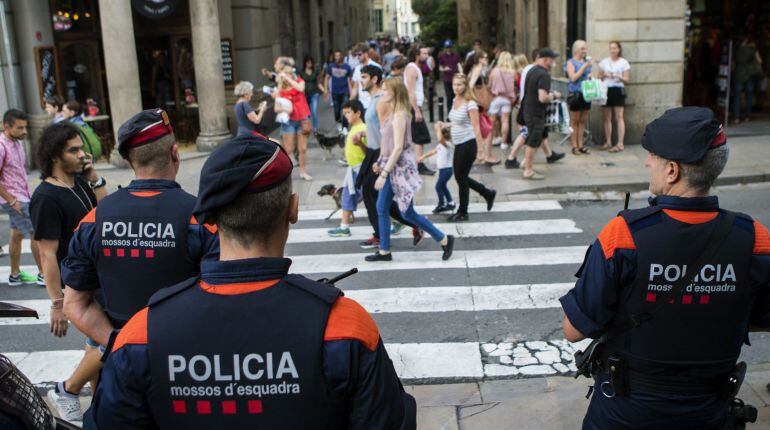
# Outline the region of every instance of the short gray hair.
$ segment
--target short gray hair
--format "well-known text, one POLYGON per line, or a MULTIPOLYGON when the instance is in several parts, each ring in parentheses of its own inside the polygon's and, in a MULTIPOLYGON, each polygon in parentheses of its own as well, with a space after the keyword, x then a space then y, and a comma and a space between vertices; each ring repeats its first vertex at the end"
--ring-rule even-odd
POLYGON ((253 84, 247 81, 241 81, 235 86, 234 90, 234 94, 239 97, 241 97, 249 93, 253 92, 254 86, 253 84))
POLYGON ((726 142, 723 146, 708 150, 703 158, 699 163, 689 164, 680 163, 681 169, 685 180, 688 186, 703 193, 707 193, 713 185, 726 166, 729 156, 730 148, 726 142))

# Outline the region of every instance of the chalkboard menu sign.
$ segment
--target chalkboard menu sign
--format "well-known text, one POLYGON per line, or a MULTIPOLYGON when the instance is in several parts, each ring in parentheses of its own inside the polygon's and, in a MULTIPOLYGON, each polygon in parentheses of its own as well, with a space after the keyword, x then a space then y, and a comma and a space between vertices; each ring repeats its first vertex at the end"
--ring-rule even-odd
POLYGON ((58 88, 58 62, 56 54, 56 48, 52 46, 35 47, 36 68, 41 107, 45 107, 45 99, 50 97, 59 93, 58 88))
POLYGON ((221 39, 221 57, 223 72, 224 81, 225 85, 235 85, 234 59, 233 61, 234 54, 232 46, 232 39, 221 39))
POLYGON ((716 79, 718 116, 723 117, 723 124, 727 125, 728 121, 730 98, 730 92, 732 53, 732 40, 723 40, 721 47, 718 74, 716 79))

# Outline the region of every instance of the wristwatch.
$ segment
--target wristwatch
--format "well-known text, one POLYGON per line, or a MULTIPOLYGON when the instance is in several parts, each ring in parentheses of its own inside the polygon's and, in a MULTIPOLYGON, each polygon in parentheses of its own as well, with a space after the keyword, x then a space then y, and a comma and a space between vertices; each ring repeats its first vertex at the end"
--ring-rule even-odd
POLYGON ((97 181, 91 182, 89 182, 89 185, 92 190, 103 187, 107 184, 106 180, 104 177, 100 177, 97 181))

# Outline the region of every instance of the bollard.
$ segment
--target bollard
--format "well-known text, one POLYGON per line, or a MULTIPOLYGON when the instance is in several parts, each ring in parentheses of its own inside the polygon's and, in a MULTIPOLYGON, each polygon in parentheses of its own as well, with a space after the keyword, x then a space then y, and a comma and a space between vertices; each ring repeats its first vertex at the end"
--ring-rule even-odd
POLYGON ((433 86, 430 86, 429 89, 428 99, 429 105, 429 120, 430 122, 434 122, 434 94, 435 94, 433 86))
POLYGON ((444 121, 444 97, 439 96, 437 106, 438 104, 438 113, 439 121, 444 121))

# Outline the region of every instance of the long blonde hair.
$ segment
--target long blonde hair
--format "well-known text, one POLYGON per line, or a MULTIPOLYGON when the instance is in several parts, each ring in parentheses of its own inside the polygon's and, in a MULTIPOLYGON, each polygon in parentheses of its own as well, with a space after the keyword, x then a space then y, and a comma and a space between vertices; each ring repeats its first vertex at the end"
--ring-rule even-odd
POLYGON ((458 73, 453 76, 453 81, 458 80, 462 81, 465 88, 464 92, 463 92, 462 96, 467 102, 472 101, 476 102, 476 97, 470 86, 468 76, 462 73, 458 73))
POLYGON ((383 81, 383 88, 391 94, 393 98, 392 102, 393 106, 393 114, 400 112, 406 112, 411 118, 411 106, 407 89, 402 78, 398 77, 393 77, 383 81))
POLYGON ((513 57, 511 53, 507 51, 504 51, 500 53, 498 61, 496 67, 504 71, 516 72, 516 65, 514 61, 513 57))
POLYGON ((527 57, 523 54, 517 54, 513 56, 513 60, 515 65, 516 72, 520 74, 523 69, 529 64, 527 57))

